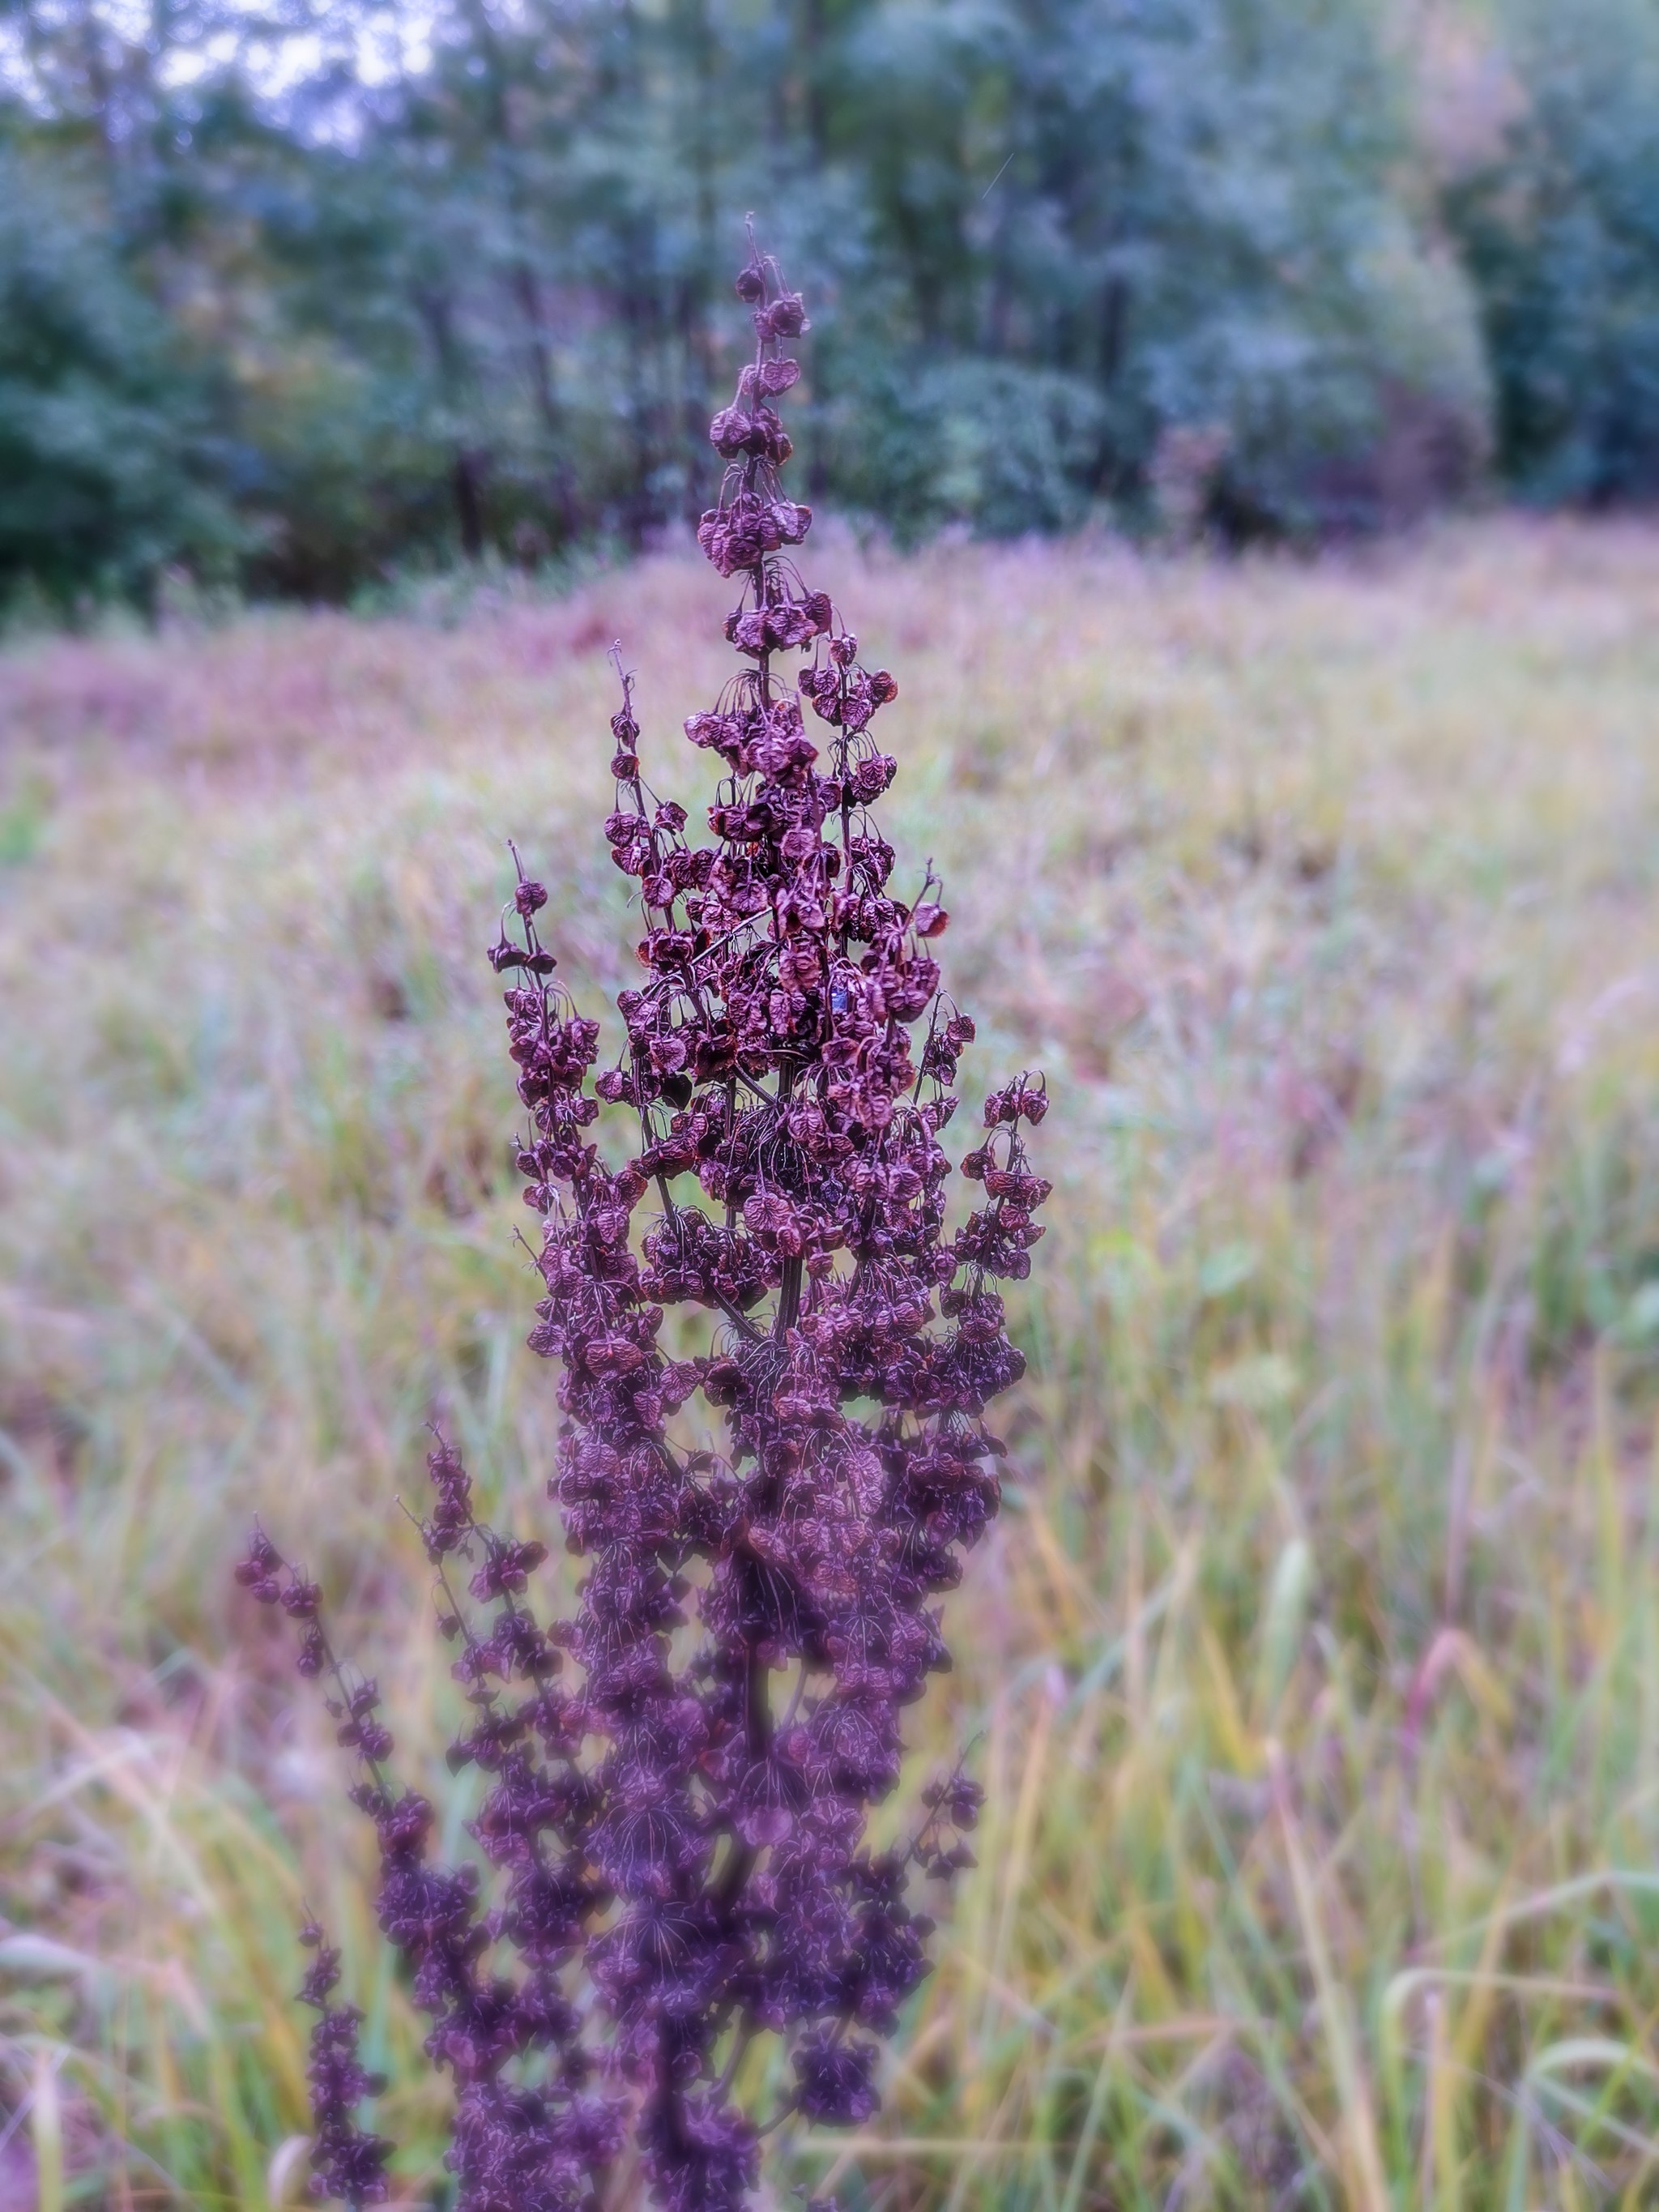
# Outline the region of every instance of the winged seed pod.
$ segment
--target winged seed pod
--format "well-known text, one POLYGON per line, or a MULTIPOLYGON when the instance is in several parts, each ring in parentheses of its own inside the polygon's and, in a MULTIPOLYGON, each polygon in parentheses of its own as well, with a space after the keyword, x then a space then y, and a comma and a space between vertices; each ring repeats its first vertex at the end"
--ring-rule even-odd
MULTIPOLYGON (((403 1954, 458 2101, 450 2163, 463 2212, 566 2212, 598 2205, 627 2137, 663 2212, 736 2212, 756 2184, 761 2136, 790 2112, 821 2126, 866 2122, 878 2106, 878 2043, 927 1972, 918 1892, 963 1867, 980 1792, 959 1771, 930 1790, 908 1841, 877 1853, 865 1841, 867 1813, 899 1780, 902 1711, 949 1662, 939 1606, 1000 1504, 987 1404, 1023 1372, 994 1284, 1026 1276, 1048 1184, 1029 1170, 1022 1133, 1047 1110, 1042 1084, 1024 1074, 992 1096, 961 1170, 986 1197, 953 1236, 945 1231, 952 1080, 974 1025, 943 994, 933 946, 947 923, 930 871, 912 904, 890 889, 896 858, 870 811, 896 772, 871 726, 897 690, 791 559, 811 518, 779 489, 790 443, 771 401, 795 383, 803 304, 754 253, 737 284, 753 316, 757 350, 710 435, 728 466, 699 541, 741 595, 725 627, 744 665, 685 734, 723 766, 704 845, 644 781, 630 677, 611 722, 617 802, 604 829, 617 867, 638 885, 642 981, 617 1000, 627 1042, 617 1063, 599 1069, 600 1025, 571 1004, 537 928, 545 890, 524 878, 493 951, 528 1128, 517 1157, 542 1227, 536 1352, 558 1362, 562 1427, 552 1483, 569 1548, 587 1563, 574 1621, 544 1631, 524 1596, 544 1547, 508 1542, 475 1521, 465 1470, 441 1440, 428 1461, 437 1500, 422 1528, 475 1722, 450 1753, 488 1778, 471 1832, 490 1875, 428 1863, 429 1805, 390 1784, 377 1692, 337 1667, 307 1584, 258 1534, 240 1577, 304 1621, 301 1671, 330 1676, 340 1738, 362 1762, 356 1797, 380 1832, 380 1925, 403 1954), (745 2051, 761 2034, 784 2039, 793 2084, 780 2111, 756 2118, 738 2093, 745 2051), (670 1305, 704 1310, 708 1351, 675 1358, 658 1342, 670 1305), (625 1165, 607 1168, 590 1131, 606 1107, 633 1132, 625 1165), (452 1583, 459 1559, 487 1620, 474 1626, 452 1583)), ((356 2014, 331 2003, 335 1959, 321 1951, 304 1994, 322 2010, 313 2053, 319 2189, 362 2204, 384 2194, 385 2142, 356 2130, 356 2014)))

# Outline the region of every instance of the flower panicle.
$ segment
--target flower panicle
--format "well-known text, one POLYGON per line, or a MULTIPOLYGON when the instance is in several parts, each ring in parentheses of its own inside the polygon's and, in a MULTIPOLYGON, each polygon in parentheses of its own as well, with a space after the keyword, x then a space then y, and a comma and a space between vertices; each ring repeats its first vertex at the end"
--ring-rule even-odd
MULTIPOLYGON (((503 1538, 473 1515, 471 1480, 458 1453, 439 1436, 427 1461, 434 1500, 420 1533, 438 1574, 441 1632, 460 1647, 453 1671, 469 1700, 471 1723, 448 1749, 452 1773, 475 1763, 488 1778, 482 1802, 467 1827, 500 1892, 487 1909, 477 1864, 439 1865, 428 1856, 434 1809, 428 1798, 396 1784, 386 1766, 395 1747, 375 1682, 352 1674, 336 1656, 322 1619, 319 1588, 284 1560, 259 1528, 235 1576, 256 1597, 302 1622, 299 1670, 329 1680, 328 1711, 358 1770, 350 1796, 374 1823, 380 1852, 377 1923, 408 1969, 414 2000, 430 2022, 424 2051, 455 2082, 456 2117, 447 2160, 468 2212, 516 2204, 568 2212, 586 2206, 620 2142, 615 2101, 593 2092, 594 2066, 562 1981, 589 1914, 605 1903, 581 1862, 580 1841, 560 1849, 557 1818, 582 1791, 574 1767, 571 1716, 556 1687, 563 1656, 556 1637, 538 1626, 521 1595, 546 1547, 503 1538), (467 1595, 495 1609, 481 1632, 450 1581, 457 1562, 471 1568, 467 1595), (541 2060, 547 2082, 532 2098, 514 2076, 526 2058, 541 2060), (517 1953, 518 1972, 503 1973, 495 1962, 501 1948, 517 1953)), ((318 2192, 356 2205, 382 2202, 390 2142, 356 2129, 356 2106, 386 2086, 356 2065, 357 2008, 332 2003, 340 1958, 311 1923, 300 1939, 314 1952, 301 1996, 321 2009, 312 2039, 313 2172, 318 2192)))
POLYGON ((364 2016, 356 2006, 334 2004, 331 1995, 339 1978, 340 1954, 325 1942, 322 1929, 308 1919, 299 1939, 313 1955, 298 1996, 319 2014, 310 2036, 307 2075, 314 2129, 311 2160, 317 2191, 356 2208, 384 2202, 390 2192, 385 2168, 394 2146, 389 2140, 361 2128, 356 2118, 362 2100, 380 2094, 386 2086, 385 2076, 365 2070, 359 2057, 359 2035, 364 2016))
MULTIPOLYGON (((882 2042, 927 1972, 933 1903, 966 1866, 979 1793, 960 1770, 932 1786, 909 1844, 876 1852, 865 1838, 868 1813, 900 1780, 902 1712, 950 1662, 939 1608, 999 1507, 1001 1446, 986 1410, 1024 1372, 998 1285, 1026 1278, 1049 1188, 1026 1152, 1048 1098, 1029 1072, 993 1093, 960 1171, 984 1196, 956 1230, 947 1221, 956 1075, 975 1025, 944 992, 938 951, 950 920, 931 865, 908 897, 873 810, 897 772, 872 726, 899 690, 795 562, 812 520, 781 487, 791 447, 778 404, 798 381, 805 307, 752 239, 737 289, 751 317, 755 349, 709 433, 724 473, 698 538, 716 573, 739 587, 725 629, 739 665, 715 702, 684 726, 717 769, 705 837, 647 783, 633 680, 619 663, 606 842, 639 909, 638 979, 617 996, 623 1048, 602 1064, 600 1024, 575 1007, 542 935, 549 893, 522 870, 492 947, 526 1126, 515 1148, 526 1205, 540 1220, 534 1351, 556 1363, 561 1425, 550 1486, 580 1577, 572 1618, 544 1632, 525 1595, 545 1547, 495 1536, 477 1521, 460 1459, 440 1439, 429 1461, 435 1504, 421 1526, 474 1719, 450 1755, 489 1780, 470 1832, 495 1887, 486 1911, 473 1873, 398 1857, 380 1923, 410 1960, 434 2028, 427 2047, 460 2086, 454 2149, 462 2212, 572 2204, 629 2128, 648 2187, 662 2212, 739 2212, 756 2186, 763 2136, 793 2114, 819 2126, 862 2124, 878 2108, 882 2042), (787 2045, 793 2087, 767 2116, 743 2092, 744 2054, 761 2035, 787 2045), (487 2091, 510 2116, 516 2153, 471 2148, 487 2091), (664 1325, 672 1307, 703 1314, 702 1349, 664 1325), (455 1595, 459 1560, 489 1624, 471 1627, 455 1595), (485 1971, 496 1951, 517 1954, 517 1980, 485 1971), (602 2069, 608 2100, 581 2087, 602 2069)), ((278 1573, 251 1556, 254 1592, 288 1602, 278 1573)))

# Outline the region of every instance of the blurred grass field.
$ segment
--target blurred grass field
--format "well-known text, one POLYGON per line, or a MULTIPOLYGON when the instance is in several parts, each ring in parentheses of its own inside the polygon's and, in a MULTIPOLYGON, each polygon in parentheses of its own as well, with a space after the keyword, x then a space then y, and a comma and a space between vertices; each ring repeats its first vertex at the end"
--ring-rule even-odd
MULTIPOLYGON (((1083 549, 942 550, 905 563, 842 549, 822 565, 867 646, 901 675, 889 831, 914 873, 931 854, 950 893, 947 980, 981 1020, 968 1090, 1040 1061, 1058 1101, 1039 1142, 1058 1192, 1021 1328, 1032 1369, 1006 1419, 1019 1473, 948 1620, 958 1666, 913 1717, 919 1767, 963 1738, 990 1797, 978 1851, 866 2136, 781 2139, 772 2186, 833 2184, 854 2212, 1092 2212, 1092 2208, 1638 2206, 1659 2193, 1659 537, 1642 529, 1489 521, 1346 564, 1212 566, 1083 549)), ((240 1600, 227 1570, 252 1512, 324 1576, 346 1642, 383 1680, 409 1766, 439 1772, 453 1695, 399 1492, 417 1492, 427 1417, 452 1423, 502 1518, 545 1530, 553 1377, 522 1348, 532 1297, 507 1147, 515 1108, 483 947, 510 876, 507 836, 550 881, 564 969, 595 1010, 632 964, 623 887, 601 843, 613 636, 638 668, 653 778, 689 800, 703 765, 676 733, 727 673, 717 582, 667 556, 554 601, 486 594, 454 618, 249 617, 222 631, 35 644, 0 659, 0 2206, 267 2206, 303 2202, 303 2035, 293 1931, 302 1894, 345 1938, 410 2203, 434 2201, 442 2109, 367 1911, 368 1864, 335 1752, 276 1625, 240 1600)))

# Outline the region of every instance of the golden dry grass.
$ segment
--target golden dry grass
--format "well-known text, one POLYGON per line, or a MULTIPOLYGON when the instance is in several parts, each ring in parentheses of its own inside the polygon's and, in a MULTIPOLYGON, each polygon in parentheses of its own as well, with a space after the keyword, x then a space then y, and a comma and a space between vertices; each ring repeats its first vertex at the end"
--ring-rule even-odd
MULTIPOLYGON (((1058 1197, 1022 1328, 1033 1370, 1008 1418, 1021 1474, 951 1614, 959 1666, 916 1717, 918 1764, 966 1736, 990 1796, 980 1850, 866 2136, 781 2142, 773 2184, 836 2179, 847 2205, 911 2212, 1081 2212, 1113 2207, 1638 2205, 1659 2191, 1659 539, 1640 531, 1486 523, 1352 565, 1149 564, 1104 549, 944 550, 907 563, 834 553, 837 596, 903 684, 890 835, 950 885, 949 981, 983 1020, 969 1085, 1041 1060, 1059 1101, 1040 1138, 1058 1197)), ((725 677, 719 585, 699 565, 664 558, 556 603, 484 599, 455 625, 274 616, 198 636, 40 643, 0 661, 0 1448, 3 1494, 0 2205, 299 2203, 303 2050, 291 1929, 302 1892, 345 1934, 411 2202, 428 2201, 442 2115, 404 2000, 376 1952, 340 1765, 270 1622, 237 1601, 226 1568, 252 1510, 321 1571, 416 1769, 437 1765, 452 1704, 418 1553, 392 1500, 420 1477, 422 1421, 441 1407, 506 1519, 544 1527, 551 1377, 521 1348, 530 1298, 506 1150, 514 1109, 482 951, 508 876, 508 833, 550 878, 565 968, 595 1006, 628 969, 623 890, 600 844, 613 635, 635 664, 659 783, 690 799, 702 764, 669 733, 725 677)))

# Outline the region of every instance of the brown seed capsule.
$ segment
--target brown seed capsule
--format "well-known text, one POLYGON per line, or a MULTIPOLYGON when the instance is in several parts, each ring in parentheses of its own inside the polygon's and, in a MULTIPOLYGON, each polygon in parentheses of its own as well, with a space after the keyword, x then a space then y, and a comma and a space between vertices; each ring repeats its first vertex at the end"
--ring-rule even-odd
POLYGON ((800 295, 785 293, 767 309, 763 319, 766 334, 770 337, 792 338, 802 333, 808 326, 800 295))

